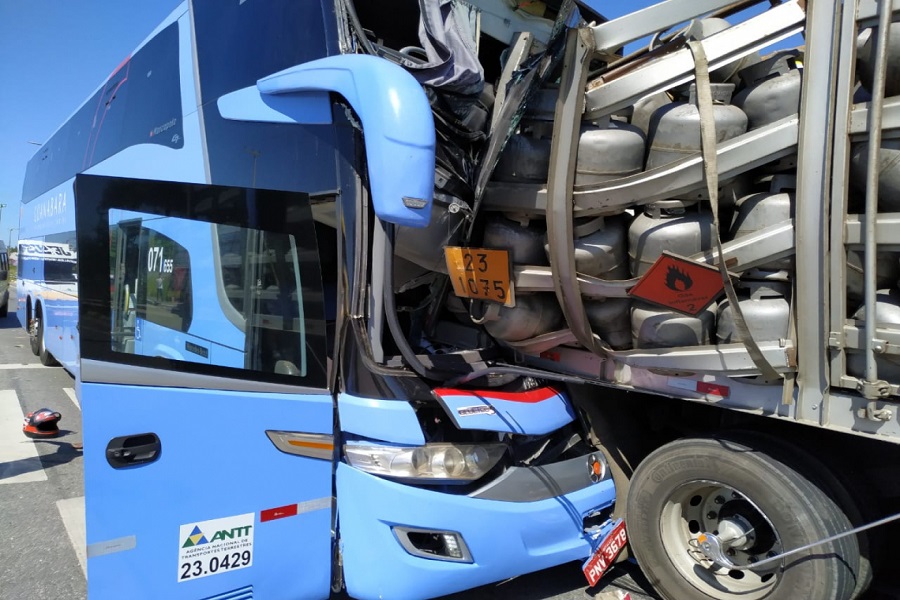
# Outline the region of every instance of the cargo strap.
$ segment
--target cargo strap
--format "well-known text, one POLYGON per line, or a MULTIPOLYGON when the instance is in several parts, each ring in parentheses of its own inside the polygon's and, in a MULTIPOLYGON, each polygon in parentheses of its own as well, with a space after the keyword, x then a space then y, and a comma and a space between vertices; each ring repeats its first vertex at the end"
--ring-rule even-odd
POLYGON ((713 219, 714 237, 718 259, 718 267, 724 284, 725 292, 732 309, 735 327, 751 358, 765 379, 773 381, 783 378, 765 358, 750 332, 739 305, 739 301, 725 263, 720 233, 718 198, 717 141, 707 57, 700 41, 692 40, 687 43, 694 57, 696 80, 697 103, 700 119, 701 139, 704 173, 713 219))

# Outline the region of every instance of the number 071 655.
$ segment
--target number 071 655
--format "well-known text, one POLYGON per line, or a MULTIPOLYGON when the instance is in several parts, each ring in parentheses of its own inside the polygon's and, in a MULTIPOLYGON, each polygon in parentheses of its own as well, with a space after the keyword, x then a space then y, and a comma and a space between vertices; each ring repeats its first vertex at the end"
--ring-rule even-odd
POLYGON ((509 254, 507 250, 456 247, 448 246, 445 250, 445 258, 454 292, 458 297, 477 299, 500 303, 510 307, 515 306, 514 291, 511 283, 509 254))

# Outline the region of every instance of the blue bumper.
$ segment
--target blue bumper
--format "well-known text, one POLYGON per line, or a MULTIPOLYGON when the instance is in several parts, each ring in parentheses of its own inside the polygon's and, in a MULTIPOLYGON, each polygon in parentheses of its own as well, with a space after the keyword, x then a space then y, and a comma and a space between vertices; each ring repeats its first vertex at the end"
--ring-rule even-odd
POLYGON ((454 495, 404 485, 368 474, 341 463, 337 470, 337 492, 342 554, 347 592, 355 598, 389 598, 393 600, 434 597, 464 590, 572 561, 585 559, 591 552, 590 536, 584 533, 584 516, 614 504, 615 488, 610 478, 566 494, 532 502, 509 502, 454 495), (460 532, 471 554, 472 563, 465 563, 413 556, 403 548, 392 530, 392 526, 460 532))

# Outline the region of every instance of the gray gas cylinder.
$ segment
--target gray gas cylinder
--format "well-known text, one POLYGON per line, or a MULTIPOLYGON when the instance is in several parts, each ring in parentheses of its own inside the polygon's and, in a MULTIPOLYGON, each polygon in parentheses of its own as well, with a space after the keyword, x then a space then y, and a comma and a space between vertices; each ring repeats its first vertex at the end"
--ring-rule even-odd
MULTIPOLYGON (((627 252, 627 235, 629 217, 624 214, 611 216, 577 220, 574 229, 574 253, 577 272, 595 277, 614 280, 628 278, 630 273, 627 252)), ((544 248, 549 257, 549 245, 545 240, 544 248)))
POLYGON ((639 128, 646 136, 649 135, 650 121, 654 112, 658 109, 671 103, 673 99, 665 92, 655 92, 655 93, 645 96, 635 102, 632 108, 631 124, 639 128))
MULTIPOLYGON (((895 289, 882 289, 877 291, 876 302, 876 321, 879 326, 894 329, 900 328, 900 293, 895 289)), ((900 382, 900 356, 892 354, 876 354, 876 364, 878 368, 878 376, 894 383, 900 382)), ((847 371, 850 375, 861 378, 865 378, 865 357, 863 353, 849 353, 847 359, 847 371)), ((853 318, 861 322, 865 320, 866 313, 864 305, 854 313, 853 318)))
MULTIPOLYGON (((864 252, 852 250, 847 252, 847 263, 846 276, 847 298, 849 303, 854 304, 862 302, 864 298, 864 278, 863 274, 864 252)), ((876 289, 895 287, 900 276, 900 264, 898 260, 900 253, 886 251, 876 252, 876 289)))
POLYGON ((509 250, 511 263, 523 265, 547 265, 548 262, 543 249, 543 242, 546 232, 545 228, 540 227, 533 222, 524 225, 500 215, 493 215, 486 222, 483 239, 483 247, 488 248, 509 250))
POLYGON ((713 243, 714 231, 712 213, 686 202, 675 200, 665 200, 647 205, 642 213, 633 220, 628 231, 628 249, 631 273, 635 277, 643 275, 662 254, 667 251, 683 256, 690 256, 696 253, 710 249, 713 243))
POLYGON ((548 178, 549 158, 551 150, 551 138, 540 138, 524 134, 518 133, 511 136, 501 154, 492 176, 493 180, 510 183, 521 182, 546 182, 548 178))
POLYGON ((583 125, 580 132, 574 185, 589 185, 637 173, 643 169, 645 149, 645 135, 639 128, 623 122, 610 120, 595 125, 587 124, 583 125))
MULTIPOLYGON (((781 193, 758 193, 743 197, 736 204, 737 210, 735 214, 729 234, 730 239, 735 240, 784 221, 791 219, 793 215, 794 194, 783 192, 781 193)), ((793 265, 793 257, 786 257, 758 267, 765 269, 790 269, 793 265)))
MULTIPOLYGON (((576 164, 575 185, 588 185, 637 173, 642 170, 645 147, 644 133, 638 128, 623 122, 607 119, 597 124, 584 123, 581 128, 576 164)), ((497 182, 547 182, 551 147, 550 137, 540 137, 532 134, 518 133, 511 137, 501 155, 492 177, 497 182)))
POLYGON ((712 304, 695 317, 642 302, 634 302, 631 311, 631 323, 634 348, 661 348, 706 345, 711 342, 715 325, 716 303, 712 304))
POLYGON ((435 191, 433 199, 429 224, 425 228, 397 227, 395 243, 395 254, 427 270, 448 273, 444 256, 444 246, 457 244, 463 231, 463 225, 469 208, 461 199, 435 191))
MULTIPOLYGON (((878 208, 880 212, 900 212, 900 139, 883 139, 879 158, 878 193, 878 208)), ((866 170, 868 158, 868 141, 854 143, 851 149, 850 178, 855 188, 864 194, 866 187, 866 170)))
POLYGON ((495 338, 503 341, 512 342, 529 339, 555 330, 559 325, 562 319, 562 313, 554 294, 539 293, 537 294, 516 294, 516 307, 499 306, 499 311, 494 307, 495 314, 489 314, 484 322, 484 326, 488 333, 495 338))
MULTIPOLYGON (((885 78, 885 97, 900 95, 900 30, 895 22, 890 29, 888 39, 887 64, 887 70, 885 78)), ((877 28, 871 28, 862 32, 859 38, 857 50, 859 77, 864 87, 870 91, 874 75, 874 65, 875 61, 874 50, 877 34, 877 28)))
MULTIPOLYGON (((646 168, 650 170, 701 151, 701 138, 699 110, 696 105, 695 85, 691 84, 689 102, 675 102, 657 109, 651 117, 648 138, 649 149, 646 168)), ((747 117, 741 109, 729 104, 734 87, 732 84, 711 84, 714 101, 713 111, 718 144, 747 132, 747 117)))
POLYGON ((732 103, 743 110, 748 118, 748 129, 754 129, 799 112, 802 72, 798 67, 799 52, 789 51, 784 53, 780 53, 760 63, 743 70, 740 75, 746 87, 734 97, 732 103))
MULTIPOLYGON (((745 282, 736 285, 739 299, 739 307, 753 339, 758 342, 779 340, 787 337, 790 317, 790 305, 785 296, 789 293, 789 285, 768 281, 745 282)), ((732 343, 744 341, 736 329, 733 310, 729 301, 725 299, 719 304, 716 325, 718 343, 732 343)))
POLYGON ((627 350, 633 347, 632 333, 630 327, 630 318, 631 300, 626 298, 586 299, 584 306, 592 331, 605 341, 615 350, 627 350))

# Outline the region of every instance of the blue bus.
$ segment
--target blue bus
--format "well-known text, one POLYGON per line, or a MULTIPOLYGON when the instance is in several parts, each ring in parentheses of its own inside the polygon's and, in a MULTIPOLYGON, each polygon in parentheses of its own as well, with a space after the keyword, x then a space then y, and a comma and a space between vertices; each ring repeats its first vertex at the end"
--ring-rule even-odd
MULTIPOLYGON (((57 360, 76 375, 83 413, 88 579, 90 598, 323 598, 341 588, 355 598, 422 598, 443 595, 587 557, 609 538, 621 548, 623 531, 614 518, 615 489, 605 457, 589 441, 584 420, 564 389, 567 378, 516 365, 489 366, 498 349, 487 341, 478 352, 469 341, 485 339, 480 329, 444 314, 436 325, 429 319, 448 294, 432 264, 463 227, 471 194, 466 145, 484 125, 478 90, 465 80, 456 91, 418 80, 420 61, 403 49, 416 39, 418 8, 411 2, 397 13, 372 2, 264 0, 229 2, 190 0, 173 12, 54 133, 27 166, 20 233, 24 267, 17 311, 45 365, 57 360), (455 136, 461 152, 443 155, 435 137, 455 136), (460 99, 478 126, 459 118, 460 99)), ((498 58, 511 40, 496 35, 488 51, 498 58)))

